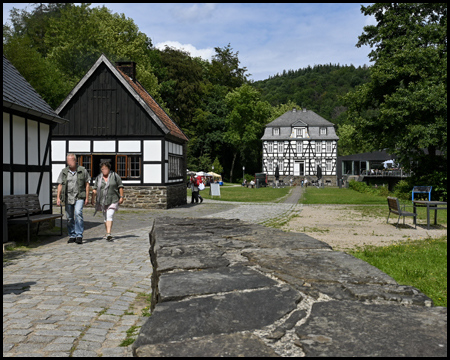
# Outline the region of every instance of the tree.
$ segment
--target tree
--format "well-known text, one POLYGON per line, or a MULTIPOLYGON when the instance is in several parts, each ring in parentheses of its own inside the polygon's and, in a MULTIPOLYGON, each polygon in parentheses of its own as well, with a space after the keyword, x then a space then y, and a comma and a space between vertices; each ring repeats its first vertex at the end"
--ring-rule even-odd
POLYGON ((231 146, 233 157, 230 172, 230 182, 232 182, 234 166, 238 153, 243 161, 252 159, 260 151, 261 147, 260 139, 262 136, 264 127, 272 111, 271 106, 266 102, 260 101, 260 93, 248 84, 244 84, 239 88, 227 94, 225 99, 229 107, 230 111, 226 119, 227 130, 224 136, 225 141, 231 146))
POLYGON ((447 152, 447 4, 438 4, 386 3, 360 7, 364 15, 374 15, 378 25, 365 26, 363 34, 359 38, 357 46, 368 45, 372 47, 369 57, 374 64, 370 70, 371 80, 345 96, 344 101, 348 107, 348 116, 355 128, 355 142, 369 142, 379 149, 385 149, 397 155, 400 162, 406 169, 413 169, 418 180, 435 171, 446 174, 447 152), (369 109, 375 110, 371 116, 362 116, 369 109), (443 157, 437 156, 439 150, 443 157))

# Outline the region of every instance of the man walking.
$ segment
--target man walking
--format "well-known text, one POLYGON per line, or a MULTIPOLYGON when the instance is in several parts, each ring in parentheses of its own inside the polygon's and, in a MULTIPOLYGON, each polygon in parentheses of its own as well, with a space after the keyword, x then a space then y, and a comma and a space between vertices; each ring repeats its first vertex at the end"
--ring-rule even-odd
POLYGON ((57 205, 60 206, 61 202, 65 202, 65 206, 67 221, 67 225, 69 236, 68 244, 75 242, 78 244, 82 244, 82 239, 84 230, 83 211, 83 206, 88 204, 89 192, 89 182, 91 179, 86 169, 81 166, 77 166, 76 154, 67 154, 67 158, 66 158, 68 166, 61 171, 57 180, 58 185, 57 192, 57 205))

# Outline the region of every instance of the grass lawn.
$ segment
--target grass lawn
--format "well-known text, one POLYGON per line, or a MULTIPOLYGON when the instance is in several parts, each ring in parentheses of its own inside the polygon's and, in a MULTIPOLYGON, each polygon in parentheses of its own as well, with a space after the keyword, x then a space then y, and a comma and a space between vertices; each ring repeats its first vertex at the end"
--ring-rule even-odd
POLYGON ((340 189, 332 187, 328 188, 318 188, 311 186, 307 188, 303 188, 303 195, 299 202, 305 204, 382 204, 387 206, 387 201, 385 197, 374 195, 360 193, 351 189, 343 188, 340 189))
MULTIPOLYGON (((287 187, 283 188, 274 188, 270 187, 260 188, 248 188, 240 186, 236 187, 230 186, 225 187, 221 185, 220 189, 221 197, 214 196, 213 199, 209 194, 209 187, 205 188, 205 190, 201 191, 200 194, 203 198, 207 199, 227 201, 246 202, 275 202, 281 198, 287 195, 292 188, 287 187)), ((187 196, 191 197, 191 190, 187 188, 187 196)))
POLYGON ((427 238, 429 239, 402 242, 387 246, 382 247, 368 246, 349 253, 354 256, 365 261, 386 273, 397 281, 400 285, 410 285, 416 287, 433 300, 434 304, 438 306, 447 306, 447 235, 437 239, 427 238))

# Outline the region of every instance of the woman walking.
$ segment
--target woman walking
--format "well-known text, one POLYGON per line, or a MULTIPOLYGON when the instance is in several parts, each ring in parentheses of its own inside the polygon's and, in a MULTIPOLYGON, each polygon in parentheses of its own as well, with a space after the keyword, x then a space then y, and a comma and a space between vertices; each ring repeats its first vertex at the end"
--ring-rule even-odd
POLYGON ((94 217, 97 211, 102 211, 104 218, 106 233, 104 239, 110 241, 114 240, 111 234, 114 213, 118 210, 119 204, 122 204, 124 200, 123 193, 124 195, 124 188, 120 176, 110 170, 112 165, 108 162, 102 162, 100 165, 101 173, 96 177, 93 188, 92 204, 95 206, 95 210, 94 217), (93 203, 95 198, 95 204, 93 203))

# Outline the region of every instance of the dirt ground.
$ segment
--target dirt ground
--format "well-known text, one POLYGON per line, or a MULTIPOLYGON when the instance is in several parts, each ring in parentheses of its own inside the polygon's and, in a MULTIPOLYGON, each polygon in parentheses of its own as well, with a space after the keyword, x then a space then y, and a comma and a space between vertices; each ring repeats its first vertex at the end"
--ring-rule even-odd
MULTIPOLYGON (((284 226, 282 230, 305 233, 332 246, 334 250, 339 250, 343 251, 353 249, 358 246, 362 247, 366 245, 383 246, 391 244, 398 241, 415 240, 431 237, 436 238, 447 234, 447 224, 432 225, 428 231, 425 220, 419 218, 417 228, 414 228, 412 217, 405 217, 405 226, 401 217, 398 229, 395 227, 398 217, 392 213, 387 224, 386 221, 388 211, 383 209, 365 207, 322 205, 309 205, 303 207, 299 216, 294 218, 284 226)), ((434 213, 429 221, 434 224, 434 213)))

